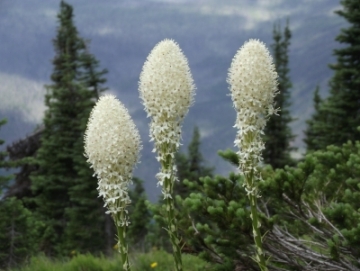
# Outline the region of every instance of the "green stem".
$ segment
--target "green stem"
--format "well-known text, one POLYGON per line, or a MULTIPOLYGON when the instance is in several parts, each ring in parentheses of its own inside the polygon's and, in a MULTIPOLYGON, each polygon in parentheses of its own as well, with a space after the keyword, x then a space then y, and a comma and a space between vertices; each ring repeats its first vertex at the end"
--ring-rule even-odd
POLYGON ((116 218, 115 219, 115 224, 117 229, 118 243, 118 250, 121 256, 122 261, 123 265, 123 270, 125 271, 129 271, 131 270, 129 262, 128 253, 128 248, 127 243, 125 238, 126 234, 126 225, 120 226, 119 225, 120 220, 120 216, 123 216, 124 211, 123 210, 119 216, 118 214, 116 218))
POLYGON ((166 207, 168 227, 168 231, 173 250, 173 254, 175 265, 177 271, 182 271, 182 259, 181 254, 180 243, 177 232, 177 223, 175 215, 174 202, 173 192, 174 178, 174 173, 172 169, 173 167, 173 160, 169 154, 166 162, 162 163, 162 167, 165 173, 169 170, 172 172, 170 178, 165 178, 164 183, 164 188, 162 188, 172 196, 165 199, 166 203, 166 207))
POLYGON ((256 253, 255 260, 258 264, 261 270, 264 271, 268 271, 268 268, 266 266, 266 262, 264 252, 262 246, 262 238, 260 230, 261 225, 258 218, 257 203, 257 188, 254 184, 253 178, 253 171, 249 176, 247 175, 245 176, 246 186, 249 192, 248 193, 248 197, 250 202, 251 212, 252 225, 253 229, 253 233, 256 249, 256 253))

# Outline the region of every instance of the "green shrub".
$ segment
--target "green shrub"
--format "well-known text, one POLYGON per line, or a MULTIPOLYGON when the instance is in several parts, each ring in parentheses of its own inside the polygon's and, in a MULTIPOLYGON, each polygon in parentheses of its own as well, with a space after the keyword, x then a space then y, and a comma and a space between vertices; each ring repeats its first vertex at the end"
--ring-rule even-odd
MULTIPOLYGON (((329 146, 324 150, 307 154, 295 167, 273 170, 269 167, 261 168, 264 181, 258 185, 261 192, 259 208, 265 252, 270 259, 269 266, 272 270, 330 270, 357 270, 360 266, 358 261, 360 254, 360 142, 349 142, 340 147, 329 146)), ((217 176, 213 178, 206 177, 200 180, 201 184, 193 186, 192 193, 186 198, 177 198, 178 202, 187 210, 190 220, 184 216, 179 222, 184 241, 203 258, 214 263, 213 269, 219 271, 239 269, 258 270, 250 257, 253 253, 252 232, 249 215, 249 206, 243 185, 243 178, 231 172, 228 178, 217 176)), ((219 154, 226 160, 234 164, 238 163, 235 154, 228 151, 219 154)))

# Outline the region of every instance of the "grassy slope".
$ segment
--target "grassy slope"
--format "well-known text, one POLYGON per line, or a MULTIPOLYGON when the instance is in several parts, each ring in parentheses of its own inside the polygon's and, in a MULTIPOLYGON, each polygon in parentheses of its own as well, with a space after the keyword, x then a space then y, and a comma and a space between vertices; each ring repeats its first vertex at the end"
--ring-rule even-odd
MULTIPOLYGON (((10 271, 90 271, 120 271, 121 262, 120 257, 107 258, 103 257, 95 257, 88 254, 86 255, 78 255, 69 260, 51 260, 45 257, 41 257, 41 256, 30 259, 29 263, 21 268, 9 270, 10 271)), ((132 254, 131 257, 132 271, 148 271, 152 270, 161 271, 169 271, 174 269, 173 264, 172 255, 163 251, 155 250, 150 253, 142 254, 143 253, 132 254)), ((190 255, 183 255, 184 270, 191 271, 210 270, 210 265, 197 257, 190 255)))

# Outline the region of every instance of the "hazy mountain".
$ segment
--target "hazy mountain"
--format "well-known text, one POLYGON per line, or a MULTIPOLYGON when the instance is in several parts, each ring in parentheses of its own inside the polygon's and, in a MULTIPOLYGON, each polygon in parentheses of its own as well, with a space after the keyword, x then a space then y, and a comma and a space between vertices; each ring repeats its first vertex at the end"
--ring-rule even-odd
MULTIPOLYGON (((227 0, 223 1, 211 0, 109 0, 105 1, 87 0, 68 0, 74 7, 76 25, 82 37, 91 40, 90 50, 101 63, 101 67, 109 70, 107 87, 128 107, 140 130, 144 146, 141 162, 134 173, 146 181, 145 185, 151 199, 154 200, 159 191, 154 176, 159 167, 154 157, 148 135, 148 122, 139 99, 137 90, 139 74, 147 56, 156 43, 167 37, 176 40, 188 58, 197 88, 196 101, 184 123, 183 142, 185 147, 190 140, 194 124, 199 126, 203 137, 202 148, 209 164, 216 166, 218 172, 226 174, 230 167, 219 159, 215 153, 220 149, 232 148, 236 131, 233 127, 235 116, 226 82, 227 71, 234 55, 239 47, 250 38, 260 39, 270 46, 272 39, 273 24, 279 21, 284 25, 288 16, 293 36, 290 51, 291 78, 293 83, 292 96, 292 114, 299 119, 291 125, 297 138, 293 144, 302 149, 302 133, 305 121, 312 113, 312 93, 318 83, 321 87, 321 92, 324 96, 327 92, 327 82, 333 73, 326 65, 334 61, 331 50, 340 46, 334 40, 341 28, 346 26, 345 21, 332 12, 340 8, 338 0, 301 0, 295 1, 277 0, 271 1, 265 0, 251 1, 227 0)), ((45 92, 43 85, 49 83, 52 66, 50 62, 54 55, 51 39, 55 36, 59 1, 55 0, 0 0, 0 118, 5 117, 10 121, 0 132, 0 137, 9 143, 30 133, 41 120, 44 109, 43 96, 45 92)))

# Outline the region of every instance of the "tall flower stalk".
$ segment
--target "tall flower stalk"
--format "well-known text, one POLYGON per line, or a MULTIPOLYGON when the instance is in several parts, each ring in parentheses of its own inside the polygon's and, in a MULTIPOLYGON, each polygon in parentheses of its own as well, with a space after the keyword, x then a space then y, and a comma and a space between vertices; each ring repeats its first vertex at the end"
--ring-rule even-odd
POLYGON ((151 141, 154 141, 155 147, 153 151, 158 153, 157 159, 161 165, 161 172, 157 174, 158 184, 162 186, 167 215, 168 231, 172 245, 176 269, 178 271, 182 270, 182 262, 177 229, 177 222, 175 217, 174 206, 173 188, 176 177, 175 154, 179 147, 180 143, 182 121, 187 113, 190 106, 193 102, 194 90, 195 89, 187 60, 177 43, 171 40, 166 39, 157 44, 151 52, 144 64, 143 69, 140 75, 139 90, 142 101, 148 116, 151 117, 150 130, 151 141))
POLYGON ((131 270, 128 255, 128 248, 126 240, 126 230, 129 223, 126 207, 131 203, 128 192, 128 187, 131 182, 133 167, 138 161, 141 144, 139 133, 127 110, 121 102, 111 95, 107 95, 100 98, 91 112, 84 137, 85 143, 85 154, 98 179, 98 186, 99 196, 103 197, 106 207, 114 220, 117 230, 118 244, 118 248, 122 258, 123 266, 123 270, 127 271, 131 270))
POLYGON ((258 184, 262 179, 258 168, 263 159, 261 154, 264 147, 264 143, 261 138, 266 122, 270 115, 276 114, 277 109, 274 109, 274 98, 277 93, 277 74, 271 56, 264 43, 257 40, 248 40, 237 52, 232 61, 229 71, 227 81, 230 85, 231 96, 237 115, 235 126, 238 130, 234 144, 240 149, 237 153, 239 157, 239 168, 245 179, 244 186, 248 196, 250 204, 253 233, 256 249, 256 254, 254 258, 262 270, 268 270, 266 266, 266 260, 262 245, 262 238, 260 230, 261 225, 259 221, 257 207, 257 200, 260 196, 258 184))

